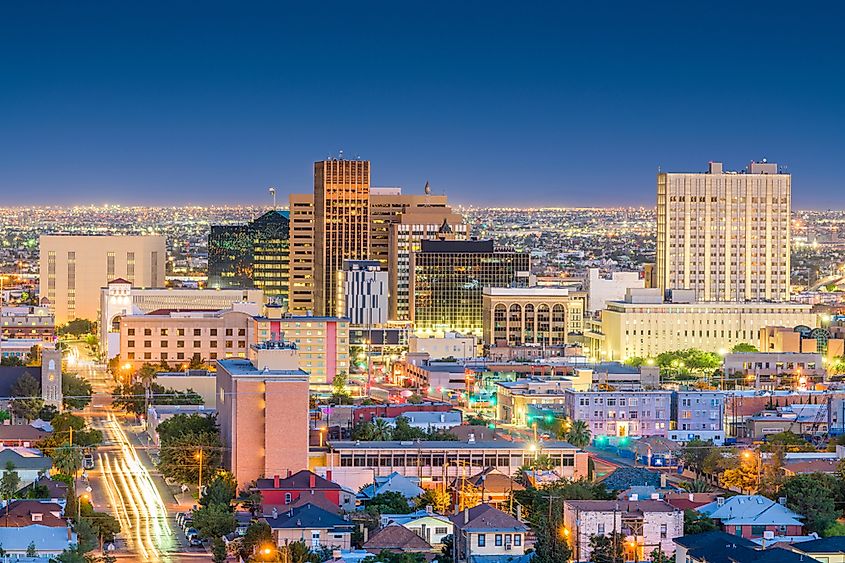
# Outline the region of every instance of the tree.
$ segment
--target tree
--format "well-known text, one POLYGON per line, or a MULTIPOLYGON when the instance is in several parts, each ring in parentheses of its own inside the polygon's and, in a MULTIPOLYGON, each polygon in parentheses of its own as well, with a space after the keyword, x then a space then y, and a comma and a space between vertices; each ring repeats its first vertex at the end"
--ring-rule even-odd
POLYGON ((20 358, 16 356, 5 356, 0 359, 0 367, 24 367, 24 361, 20 358))
MULTIPOLYGON (((408 418, 403 416, 398 416, 395 420, 395 428, 393 431, 393 439, 401 441, 410 441, 426 439, 427 437, 426 433, 421 429, 411 426, 408 418)), ((374 424, 376 422, 382 419, 375 419, 374 424)), ((376 430, 374 426, 374 434, 376 430)))
POLYGON ((563 523, 559 510, 552 515, 551 521, 544 517, 539 519, 535 527, 536 536, 535 545, 535 550, 536 554, 534 560, 537 563, 553 563, 569 561, 572 556, 572 552, 564 532, 563 523))
POLYGON ((12 385, 10 389, 10 393, 13 398, 10 405, 10 408, 13 414, 29 421, 36 419, 44 403, 41 396, 40 382, 26 370, 12 385))
POLYGON ((73 319, 66 324, 59 327, 57 332, 61 336, 70 336, 79 337, 86 334, 94 333, 96 330, 96 324, 90 320, 84 319, 73 319))
POLYGON ((333 392, 336 395, 347 395, 349 394, 346 388, 348 381, 348 375, 344 372, 340 372, 336 374, 332 382, 333 392))
POLYGON ((214 537, 211 541, 211 545, 212 561, 215 563, 223 563, 227 560, 228 552, 226 544, 222 538, 218 537, 214 537))
POLYGON ((53 432, 47 437, 38 443, 38 447, 43 450, 49 455, 53 456, 53 450, 68 442, 72 433, 73 443, 74 446, 83 447, 89 447, 97 445, 103 441, 103 435, 101 431, 97 429, 92 429, 88 427, 85 419, 69 412, 62 412, 53 417, 51 424, 53 427, 53 432))
MULTIPOLYGON (((386 441, 392 439, 394 432, 387 420, 381 418, 377 418, 372 421, 372 441, 386 441)), ((397 430, 398 428, 398 417, 397 419, 397 430)))
POLYGON ((704 468, 706 458, 713 451, 719 452, 711 441, 707 441, 698 439, 693 439, 685 443, 681 451, 681 457, 686 465, 690 467, 698 475, 705 473, 704 468))
POLYGON ((85 552, 79 547, 64 549, 63 552, 49 560, 53 563, 88 563, 89 559, 85 557, 85 552))
POLYGON ((157 426, 156 430, 161 440, 166 441, 183 435, 187 433, 217 433, 219 430, 215 415, 193 414, 178 414, 162 422, 157 426))
POLYGON ((436 559, 438 563, 454 563, 453 553, 454 545, 454 538, 452 534, 448 534, 441 539, 442 545, 440 554, 438 554, 436 559))
POLYGON ((744 343, 739 343, 734 346, 731 350, 732 353, 752 353, 759 352, 758 348, 752 344, 742 342, 744 343))
POLYGON ((55 405, 49 404, 43 405, 38 414, 38 418, 44 421, 49 422, 53 420, 58 413, 58 410, 55 405))
POLYGON ((63 404, 65 408, 74 409, 83 409, 91 402, 92 388, 91 383, 75 374, 68 373, 62 375, 62 384, 63 404))
POLYGON ((396 553, 385 551, 383 551, 376 555, 365 557, 362 561, 362 563, 424 563, 425 559, 424 555, 420 553, 396 553))
POLYGON ((590 444, 591 438, 591 432, 589 427, 585 421, 581 420, 576 420, 571 423, 570 428, 566 436, 566 440, 575 447, 583 448, 590 444))
POLYGON ((28 557, 35 557, 38 555, 35 543, 31 542, 28 546, 25 555, 28 557))
POLYGON ((682 489, 690 493, 705 493, 712 492, 712 486, 706 481, 698 479, 692 480, 694 481, 685 482, 680 485, 682 489))
POLYGON ((442 514, 448 513, 451 507, 452 502, 451 495, 446 491, 440 488, 435 488, 431 489, 427 489, 421 496, 416 499, 416 503, 418 507, 422 507, 431 506, 433 511, 442 514))
POLYGON ((650 552, 649 556, 649 560, 653 563, 672 563, 675 558, 668 556, 659 546, 650 552))
POLYGON ((202 471, 204 475, 213 475, 220 466, 222 461, 222 444, 219 433, 201 432, 189 432, 167 440, 161 440, 159 468, 164 475, 182 482, 198 482, 200 462, 202 463, 202 471))
POLYGON ((786 431, 771 435, 766 437, 766 443, 760 448, 766 451, 772 451, 779 447, 785 448, 787 452, 815 451, 817 449, 802 437, 790 431, 786 431))
POLYGON ((684 511, 684 533, 690 535, 713 531, 718 529, 718 525, 710 518, 694 510, 688 509, 684 511))
POLYGON ((1 424, 9 420, 11 420, 11 415, 8 410, 0 410, 0 424, 1 424))
POLYGON ((624 543, 625 538, 623 534, 611 532, 609 535, 594 535, 590 537, 589 543, 591 559, 592 563, 624 563, 624 543))
POLYGON ((82 465, 82 455, 79 449, 72 446, 66 442, 53 450, 51 456, 53 460, 53 467, 60 473, 69 476, 75 475, 82 465))
POLYGON ((229 507, 236 496, 237 492, 237 482, 233 475, 229 472, 220 470, 216 473, 206 486, 204 491, 200 499, 200 506, 222 505, 229 507))
POLYGON ((787 507, 796 512, 805 516, 805 526, 808 532, 823 532, 835 522, 840 513, 836 508, 835 501, 840 489, 840 485, 834 476, 820 473, 796 475, 785 479, 779 492, 779 496, 785 496, 787 500, 787 507))
POLYGON ((13 499, 20 488, 21 481, 19 475, 16 471, 15 465, 12 461, 8 461, 3 472, 2 477, 0 477, 0 494, 2 494, 2 498, 8 502, 13 499))
POLYGON ((193 526, 200 532, 203 537, 210 538, 219 538, 234 531, 236 527, 235 519, 229 505, 219 504, 212 504, 210 505, 201 507, 193 512, 193 526))
POLYGON ((762 470, 760 456, 755 452, 746 451, 741 454, 739 462, 735 467, 729 468, 724 470, 720 477, 721 484, 727 488, 734 487, 749 493, 758 490, 759 486, 759 481, 762 470))
POLYGON ((257 547, 264 544, 270 544, 274 543, 271 528, 265 521, 253 521, 248 527, 240 543, 238 551, 238 556, 245 561, 249 559, 251 555, 255 552, 257 547))
POLYGON ((389 491, 377 495, 365 503, 366 507, 376 510, 382 514, 406 514, 413 511, 407 500, 401 493, 394 491, 389 491))

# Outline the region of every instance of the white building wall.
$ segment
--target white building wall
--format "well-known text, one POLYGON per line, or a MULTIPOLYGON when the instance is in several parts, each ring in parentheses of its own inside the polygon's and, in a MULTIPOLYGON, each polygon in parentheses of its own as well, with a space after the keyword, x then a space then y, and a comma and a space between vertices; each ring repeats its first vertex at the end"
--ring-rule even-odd
POLYGON ((588 272, 585 285, 588 294, 587 305, 587 310, 592 313, 605 309, 607 301, 620 301, 624 300, 627 290, 634 288, 645 288, 645 280, 641 278, 639 272, 613 272, 609 279, 601 277, 598 268, 590 268, 588 272))

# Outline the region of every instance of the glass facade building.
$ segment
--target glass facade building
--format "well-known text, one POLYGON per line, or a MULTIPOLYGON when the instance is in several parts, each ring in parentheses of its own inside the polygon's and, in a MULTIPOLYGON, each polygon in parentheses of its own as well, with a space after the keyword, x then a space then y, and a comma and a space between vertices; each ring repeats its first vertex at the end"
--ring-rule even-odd
POLYGON ((212 288, 253 288, 263 290, 267 297, 287 299, 289 284, 289 246, 290 224, 288 212, 273 210, 244 225, 234 225, 212 226, 208 241, 209 262, 208 271, 208 285, 212 288))
POLYGON ((481 337, 483 332, 482 311, 483 287, 528 287, 530 264, 529 254, 506 249, 495 249, 492 240, 423 240, 419 251, 412 253, 411 297, 413 305, 411 312, 416 334, 422 336, 442 335, 447 332, 454 332, 481 337))

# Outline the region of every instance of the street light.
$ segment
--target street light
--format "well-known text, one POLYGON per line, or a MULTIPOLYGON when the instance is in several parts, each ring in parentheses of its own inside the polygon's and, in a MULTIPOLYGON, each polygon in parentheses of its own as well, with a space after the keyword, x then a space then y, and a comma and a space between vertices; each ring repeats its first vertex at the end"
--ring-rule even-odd
POLYGON ((197 498, 199 499, 201 494, 202 482, 203 460, 203 450, 201 447, 194 457, 198 460, 199 471, 198 472, 198 487, 197 498))

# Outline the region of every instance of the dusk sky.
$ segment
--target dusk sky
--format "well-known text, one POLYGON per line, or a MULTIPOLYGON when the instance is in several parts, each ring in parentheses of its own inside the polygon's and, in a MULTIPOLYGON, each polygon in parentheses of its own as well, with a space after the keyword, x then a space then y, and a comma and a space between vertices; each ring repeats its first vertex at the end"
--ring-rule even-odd
POLYGON ((656 170, 703 171, 708 160, 721 160, 732 170, 764 157, 787 166, 793 177, 793 205, 797 208, 845 208, 845 79, 843 9, 831 1, 827 12, 814 3, 556 2, 452 2, 227 2, 5 2, 0 13, 0 206, 36 203, 251 203, 268 201, 266 186, 277 185, 281 195, 312 190, 312 162, 338 153, 372 160, 372 184, 419 192, 426 181, 457 203, 481 205, 654 205, 656 170))

